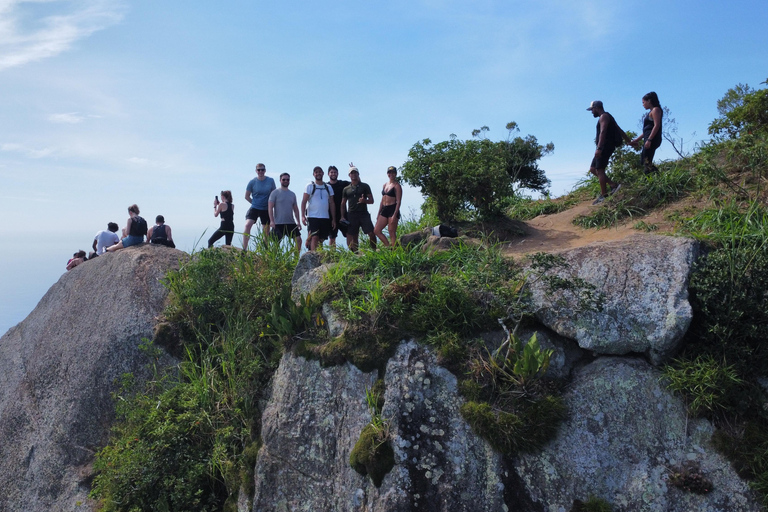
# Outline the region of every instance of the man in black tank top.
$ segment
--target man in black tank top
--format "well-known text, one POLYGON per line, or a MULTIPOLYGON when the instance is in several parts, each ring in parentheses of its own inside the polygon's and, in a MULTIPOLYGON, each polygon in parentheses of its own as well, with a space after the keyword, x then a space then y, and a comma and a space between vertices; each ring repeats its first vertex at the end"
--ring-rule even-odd
POLYGON ((164 218, 161 214, 156 217, 156 225, 149 229, 147 236, 151 244, 155 244, 164 245, 168 247, 175 248, 175 243, 173 242, 171 228, 164 223, 164 218))
POLYGON ((622 139, 629 144, 631 141, 624 131, 620 129, 613 116, 604 110, 602 101, 597 100, 592 102, 587 110, 592 112, 594 118, 598 118, 595 141, 596 148, 589 171, 599 179, 601 194, 593 203, 593 205, 599 204, 609 195, 608 185, 611 189, 610 194, 615 192, 622 186, 608 178, 605 171, 611 156, 622 139), (617 142, 616 134, 621 134, 617 142))

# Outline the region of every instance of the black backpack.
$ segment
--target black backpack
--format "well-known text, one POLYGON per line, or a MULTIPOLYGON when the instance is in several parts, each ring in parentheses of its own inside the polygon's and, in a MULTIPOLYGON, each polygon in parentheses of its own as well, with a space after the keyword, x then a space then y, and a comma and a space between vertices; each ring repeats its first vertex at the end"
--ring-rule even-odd
POLYGON ((148 230, 147 222, 141 217, 137 215, 133 219, 131 225, 130 235, 135 236, 143 237, 147 234, 148 230))
MULTIPOLYGON (((310 196, 313 196, 317 187, 315 182, 313 182, 313 187, 310 196)), ((323 187, 328 195, 330 195, 330 193, 328 189, 328 185, 325 183, 323 183, 323 187)))

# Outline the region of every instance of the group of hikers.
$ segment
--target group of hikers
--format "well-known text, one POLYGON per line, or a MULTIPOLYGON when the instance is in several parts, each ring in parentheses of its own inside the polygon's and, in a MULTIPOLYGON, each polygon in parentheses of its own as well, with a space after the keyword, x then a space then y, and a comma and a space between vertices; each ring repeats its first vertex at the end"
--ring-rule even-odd
POLYGON ((595 139, 596 149, 589 171, 598 178, 601 194, 592 204, 596 205, 602 203, 607 196, 616 192, 622 186, 607 177, 605 170, 615 149, 625 142, 636 149, 640 140, 644 141, 641 148, 640 165, 647 174, 659 171, 652 163, 656 150, 662 143, 662 122, 663 112, 657 94, 652 91, 642 97, 642 105, 648 111, 643 120, 642 134, 635 138, 630 140, 628 136, 618 125, 613 116, 604 110, 602 101, 593 101, 587 109, 598 119, 595 139))
MULTIPOLYGON (((397 168, 391 165, 387 170, 388 181, 383 184, 379 209, 374 223, 368 210, 375 200, 370 186, 360 180, 359 170, 353 163, 349 163, 349 181, 339 179, 339 170, 333 165, 327 167, 329 182, 322 181, 325 173, 320 165, 313 168, 313 178, 304 189, 300 208, 295 193, 289 189, 291 175, 286 172, 279 175, 279 188, 272 178, 266 176, 266 166, 260 162, 256 167, 256 176, 246 186, 245 199, 251 204, 245 216, 242 249, 248 250, 251 231, 256 222, 261 222, 265 241, 270 237, 279 243, 285 237, 294 240, 298 251, 302 246, 301 225, 307 226, 308 231, 305 248, 314 252, 326 239, 333 248, 339 232, 345 237, 350 250, 357 251, 360 229, 368 236, 371 248, 376 249, 377 238, 386 246, 395 246, 402 197, 402 188, 397 177, 397 168), (390 239, 383 233, 386 227, 390 239)), ((648 111, 643 120, 642 134, 632 140, 620 127, 611 114, 605 111, 601 100, 592 101, 587 109, 598 119, 595 140, 596 148, 589 171, 597 177, 600 185, 600 195, 592 204, 600 204, 608 196, 618 191, 621 185, 606 177, 606 169, 613 152, 624 142, 636 149, 642 139, 640 164, 646 173, 658 172, 652 161, 662 139, 662 122, 663 112, 656 92, 650 92, 642 97, 643 107, 648 111)), ((118 224, 110 222, 107 230, 98 231, 93 241, 93 251, 87 258, 85 251, 77 251, 66 265, 69 270, 89 259, 143 242, 145 237, 151 243, 175 247, 170 226, 166 225, 162 215, 156 216, 156 225, 148 229, 146 221, 139 215, 139 207, 135 204, 128 207, 129 217, 121 237, 117 236, 118 224)), ((213 200, 214 216, 221 218, 221 224, 208 241, 208 248, 223 237, 226 245, 231 245, 235 232, 233 199, 231 191, 224 190, 213 200)))
POLYGON ((86 261, 97 257, 109 252, 113 252, 124 248, 143 243, 145 238, 150 243, 176 248, 173 240, 171 227, 165 224, 164 215, 157 215, 155 225, 149 228, 146 221, 139 215, 140 211, 138 205, 134 204, 128 207, 129 218, 126 223, 126 227, 122 230, 122 238, 117 235, 118 225, 113 222, 109 222, 106 230, 102 230, 96 233, 92 243, 92 251, 87 257, 85 251, 81 250, 75 253, 67 263, 66 270, 70 270, 86 261))
MULTIPOLYGON (((245 199, 251 204, 246 214, 242 248, 247 251, 253 226, 257 221, 261 223, 265 241, 271 237, 278 242, 285 237, 293 239, 299 251, 302 246, 301 225, 307 226, 308 231, 305 248, 314 252, 326 239, 333 248, 339 232, 345 237, 350 250, 356 251, 358 247, 360 230, 368 236, 371 248, 376 248, 378 238, 386 246, 395 246, 402 196, 402 188, 397 178, 397 168, 391 165, 387 170, 388 181, 382 186, 382 197, 375 224, 372 220, 367 206, 374 204, 375 200, 370 186, 360 180, 359 169, 350 162, 348 172, 349 180, 339 180, 339 171, 335 165, 328 166, 328 182, 323 181, 325 172, 319 165, 313 168, 313 179, 305 186, 300 207, 295 193, 289 189, 291 177, 287 171, 279 175, 279 188, 272 178, 266 176, 266 166, 260 162, 256 167, 256 176, 246 186, 245 199), (389 237, 382 232, 386 227, 389 237)), ((234 232, 234 207, 231 191, 221 190, 222 202, 217 195, 213 204, 215 217, 221 217, 221 225, 208 241, 208 247, 212 247, 216 241, 224 237, 226 245, 231 245, 234 232)))

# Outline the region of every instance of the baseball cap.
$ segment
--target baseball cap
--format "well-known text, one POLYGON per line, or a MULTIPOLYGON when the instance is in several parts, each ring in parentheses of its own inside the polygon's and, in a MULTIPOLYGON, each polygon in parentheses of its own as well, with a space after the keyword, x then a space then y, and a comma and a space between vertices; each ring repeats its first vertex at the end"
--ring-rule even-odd
POLYGON ((590 111, 595 107, 603 108, 603 104, 602 101, 598 100, 594 100, 596 101, 592 101, 589 108, 586 109, 590 111))
POLYGON ((354 172, 359 174, 357 167, 353 166, 352 165, 349 169, 349 172, 350 174, 354 172))

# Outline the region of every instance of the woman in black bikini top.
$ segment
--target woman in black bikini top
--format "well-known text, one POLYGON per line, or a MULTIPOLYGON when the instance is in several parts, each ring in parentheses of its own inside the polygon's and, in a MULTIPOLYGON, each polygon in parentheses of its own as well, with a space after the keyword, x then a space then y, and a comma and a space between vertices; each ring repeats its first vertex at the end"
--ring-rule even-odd
POLYGON ((400 208, 402 196, 402 188, 397 179, 397 168, 391 165, 387 170, 389 181, 383 185, 382 192, 382 199, 379 212, 374 229, 374 234, 381 240, 384 245, 394 246, 396 242, 396 233, 399 217, 400 219, 400 208), (388 229, 389 239, 382 233, 385 227, 388 229), (386 188, 390 185, 389 189, 386 188))

